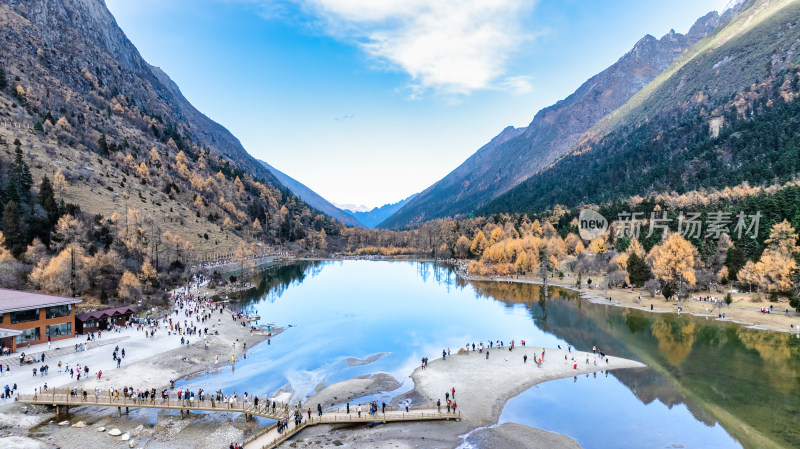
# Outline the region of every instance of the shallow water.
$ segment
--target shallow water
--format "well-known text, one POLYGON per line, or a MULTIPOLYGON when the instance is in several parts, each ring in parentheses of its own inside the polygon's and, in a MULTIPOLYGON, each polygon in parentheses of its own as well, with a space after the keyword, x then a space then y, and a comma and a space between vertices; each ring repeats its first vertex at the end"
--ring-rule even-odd
POLYGON ((696 448, 716 448, 741 447, 718 423, 709 426, 694 418, 685 404, 680 403, 670 407, 658 400, 645 404, 624 384, 610 374, 596 373, 596 377, 592 375, 551 381, 541 384, 523 393, 510 401, 504 409, 499 422, 514 422, 568 435, 576 440, 585 448, 668 448, 673 447, 696 448))
POLYGON ((462 281, 448 268, 429 263, 345 261, 294 264, 255 275, 257 290, 233 306, 260 314, 263 321, 287 328, 283 334, 248 351, 247 359, 219 372, 190 381, 190 388, 267 395, 288 384, 300 399, 321 384, 329 384, 363 374, 386 372, 406 383, 398 390, 370 398, 389 398, 412 388, 408 377, 424 355, 435 359, 447 347, 455 351, 467 342, 525 340, 532 346, 572 345, 586 351, 596 344, 611 354, 643 361, 655 369, 630 371, 544 383, 511 400, 500 418, 571 435, 585 448, 702 447, 758 447, 765 437, 785 447, 798 447, 800 440, 795 414, 800 408, 798 346, 796 339, 710 320, 629 310, 579 301, 573 292, 553 289, 548 301, 540 300, 541 288, 535 285, 462 281), (363 359, 381 352, 387 353, 368 365, 348 365, 347 358, 363 359))

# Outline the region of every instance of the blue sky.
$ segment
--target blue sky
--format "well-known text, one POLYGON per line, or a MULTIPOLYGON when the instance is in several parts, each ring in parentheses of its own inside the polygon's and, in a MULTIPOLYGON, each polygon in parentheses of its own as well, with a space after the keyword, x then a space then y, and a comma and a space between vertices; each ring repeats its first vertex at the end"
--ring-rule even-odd
POLYGON ((231 0, 105 0, 120 26, 148 62, 162 68, 199 110, 228 128, 252 155, 277 167, 334 203, 376 206, 399 200, 438 181, 507 126, 527 126, 538 110, 568 96, 584 81, 616 61, 647 33, 660 38, 672 28, 684 34, 695 20, 711 10, 723 10, 728 0, 674 0, 667 2, 612 0, 231 0))

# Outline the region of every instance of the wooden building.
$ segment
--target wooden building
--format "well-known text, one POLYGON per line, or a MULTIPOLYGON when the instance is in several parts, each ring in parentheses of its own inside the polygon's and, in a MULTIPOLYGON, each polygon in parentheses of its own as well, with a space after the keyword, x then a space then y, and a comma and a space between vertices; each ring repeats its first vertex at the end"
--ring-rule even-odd
POLYGON ((50 340, 54 341, 69 338, 75 335, 74 323, 75 319, 75 304, 80 303, 81 299, 28 292, 0 288, 0 331, 0 341, 3 347, 9 347, 13 353, 19 348, 46 342, 50 340))
POLYGON ((83 334, 90 332, 94 332, 107 329, 113 325, 124 326, 130 321, 137 310, 132 306, 125 306, 116 308, 84 313, 80 314, 76 316, 76 332, 83 334))

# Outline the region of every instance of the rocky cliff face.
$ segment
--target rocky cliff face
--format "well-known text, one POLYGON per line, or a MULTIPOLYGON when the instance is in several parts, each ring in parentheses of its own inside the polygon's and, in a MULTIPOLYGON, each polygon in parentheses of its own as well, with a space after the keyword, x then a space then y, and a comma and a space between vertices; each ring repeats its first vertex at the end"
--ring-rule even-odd
POLYGON ((583 134, 602 118, 617 109, 668 67, 682 53, 718 26, 721 20, 717 12, 711 12, 697 21, 686 35, 671 31, 660 39, 647 35, 613 65, 588 80, 567 98, 538 112, 528 127, 520 129, 508 128, 444 178, 420 194, 384 223, 383 227, 396 227, 435 218, 467 213, 515 186, 554 161, 569 150, 583 134))
MULTIPOLYGON (((169 118, 197 144, 217 152, 251 173, 280 185, 273 175, 247 153, 236 138, 226 129, 199 112, 184 98, 176 84, 161 70, 148 64, 119 27, 102 0, 0 0, 3 28, 0 39, 8 50, 4 57, 22 67, 28 75, 24 81, 40 86, 60 97, 59 86, 73 91, 78 95, 89 95, 101 100, 111 101, 118 96, 131 103, 123 106, 138 106, 147 116, 164 120, 169 118)), ((42 106, 47 107, 49 98, 45 95, 42 106)))

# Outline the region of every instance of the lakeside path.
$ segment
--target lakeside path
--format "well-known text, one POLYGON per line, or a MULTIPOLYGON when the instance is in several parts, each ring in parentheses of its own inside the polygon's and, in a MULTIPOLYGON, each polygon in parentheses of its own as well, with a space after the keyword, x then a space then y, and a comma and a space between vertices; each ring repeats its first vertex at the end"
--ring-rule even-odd
MULTIPOLYGON (((800 316, 791 311, 787 314, 784 309, 788 304, 784 302, 772 303, 768 301, 752 301, 748 293, 733 293, 734 302, 729 306, 723 306, 720 312, 727 314, 724 319, 718 317, 717 309, 713 308, 711 303, 693 300, 667 301, 662 297, 651 297, 643 288, 634 290, 613 288, 608 290, 608 297, 605 296, 605 289, 599 288, 590 289, 584 288, 578 289, 573 285, 549 279, 547 285, 573 291, 579 293, 583 299, 593 303, 610 305, 658 313, 682 313, 721 321, 734 322, 750 328, 780 332, 796 333, 800 336, 800 316), (772 313, 764 314, 760 312, 761 307, 769 308, 771 304, 777 308, 772 313), (678 304, 684 308, 681 312, 676 311, 678 304), (636 303, 640 295, 642 300, 636 303)), ((526 276, 493 278, 465 275, 460 275, 464 280, 480 282, 515 283, 543 285, 540 279, 526 276)), ((725 293, 694 293, 693 296, 715 296, 722 299, 725 293)), ((595 280, 603 279, 599 276, 595 280)))

